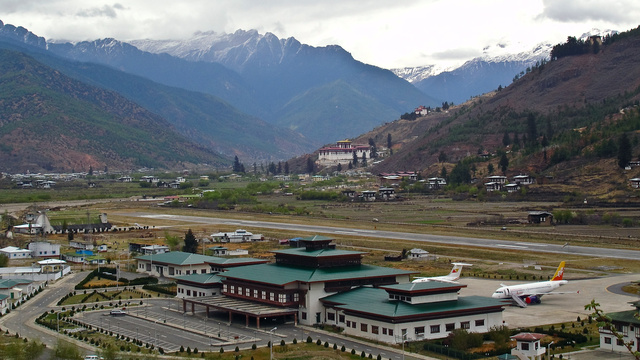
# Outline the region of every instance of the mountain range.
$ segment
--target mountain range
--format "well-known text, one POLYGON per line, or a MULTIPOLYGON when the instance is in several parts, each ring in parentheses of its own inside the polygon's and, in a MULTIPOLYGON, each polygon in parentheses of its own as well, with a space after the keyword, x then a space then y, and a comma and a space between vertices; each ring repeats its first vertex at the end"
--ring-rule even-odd
MULTIPOLYGON (((232 34, 199 33, 189 40, 138 40, 129 42, 107 39, 75 43, 49 42, 21 27, 0 22, 0 48, 26 55, 22 61, 35 61, 48 68, 52 75, 43 77, 41 89, 53 87, 44 80, 62 75, 93 89, 89 93, 112 92, 135 105, 153 115, 160 125, 142 122, 152 127, 162 126, 174 138, 185 142, 185 148, 201 149, 218 160, 207 163, 230 163, 232 156, 238 156, 243 162, 264 162, 285 160, 297 155, 310 152, 323 144, 356 136, 395 119, 419 105, 438 106, 445 100, 458 103, 509 82, 526 67, 531 67, 548 53, 549 45, 513 56, 496 57, 493 49, 485 49, 487 56, 470 61, 460 68, 444 71, 430 67, 392 71, 361 63, 339 46, 314 47, 302 44, 293 38, 281 39, 270 33, 260 34, 254 30, 239 30, 232 34)), ((151 161, 141 161, 119 154, 123 166, 147 166, 151 161)), ((47 170, 79 166, 58 161, 41 161, 47 170)), ((106 164, 104 150, 89 155, 95 165, 106 164)), ((22 92, 15 81, 1 84, 12 92, 22 92)), ((61 92, 55 99, 65 98, 68 87, 54 88, 61 92)), ((11 112, 13 119, 35 119, 11 112)), ((20 157, 15 148, 10 151, 15 160, 20 157)), ((114 104, 103 104, 108 113, 114 104)), ((34 124, 26 122, 20 126, 27 128, 34 124)), ((9 131, 0 127, 0 136, 9 131)), ((26 168, 23 163, 15 168, 26 168)), ((112 160, 109 166, 118 166, 112 160)), ((39 152, 34 145, 32 152, 39 152)))
MULTIPOLYGON (((637 194, 633 195, 628 180, 640 176, 640 167, 628 164, 640 158, 640 40, 640 28, 600 38, 568 39, 567 43, 555 45, 551 50, 556 56, 529 69, 508 86, 487 93, 451 107, 446 111, 434 112, 413 120, 399 119, 379 127, 353 140, 364 144, 370 139, 381 148, 391 139, 393 154, 377 161, 370 171, 377 173, 417 170, 425 177, 451 175, 450 180, 457 178, 456 183, 469 183, 473 177, 480 179, 490 175, 508 175, 529 174, 548 185, 535 190, 553 192, 553 199, 581 201, 588 197, 613 200, 621 203, 636 202, 637 194)), ((536 193, 536 199, 544 199, 546 195, 536 193)))

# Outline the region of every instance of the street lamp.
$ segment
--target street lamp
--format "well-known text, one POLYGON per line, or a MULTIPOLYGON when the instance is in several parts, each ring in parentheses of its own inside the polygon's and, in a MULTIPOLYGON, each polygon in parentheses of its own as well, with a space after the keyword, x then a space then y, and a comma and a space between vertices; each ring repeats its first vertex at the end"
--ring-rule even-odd
POLYGON ((272 360, 273 359, 272 354, 272 350, 273 346, 272 337, 273 331, 274 331, 278 328, 276 327, 275 327, 269 331, 270 335, 270 360, 272 360))
POLYGON ((401 337, 402 343, 402 360, 406 359, 405 358, 405 355, 404 346, 408 333, 405 332, 401 337))
POLYGON ((550 359, 550 353, 551 345, 555 342, 553 341, 552 341, 548 344, 547 349, 547 358, 550 359))

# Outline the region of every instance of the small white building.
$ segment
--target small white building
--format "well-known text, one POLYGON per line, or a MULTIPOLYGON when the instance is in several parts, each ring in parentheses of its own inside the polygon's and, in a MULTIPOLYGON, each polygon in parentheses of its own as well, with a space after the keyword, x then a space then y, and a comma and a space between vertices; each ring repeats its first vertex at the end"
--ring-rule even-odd
POLYGON ((23 249, 13 246, 10 246, 0 249, 0 254, 7 256, 10 260, 31 258, 31 251, 27 249, 23 249))
POLYGON ((31 251, 32 257, 51 258, 56 257, 54 258, 59 258, 61 254, 60 253, 60 244, 57 244, 46 241, 36 241, 28 244, 28 249, 31 251))
POLYGON ((429 190, 430 189, 439 189, 447 185, 446 180, 446 179, 438 177, 427 178, 429 190))
POLYGON ((521 174, 513 177, 513 181, 514 183, 518 183, 522 185, 528 185, 535 184, 535 178, 527 174, 521 174))
POLYGON ((539 360, 545 354, 546 348, 540 345, 540 340, 547 335, 536 333, 518 333, 510 338, 516 340, 517 344, 515 348, 511 350, 511 354, 520 358, 524 357, 531 360, 539 360))
POLYGON ((38 288, 32 280, 13 278, 11 279, 0 279, 0 294, 6 295, 9 297, 9 301, 16 301, 23 300, 27 296, 33 294, 38 288))
POLYGON ((155 254, 162 254, 166 253, 170 251, 169 247, 165 245, 157 245, 153 244, 155 245, 142 246, 141 249, 140 247, 142 254, 146 255, 155 254))
POLYGON ((92 241, 84 240, 70 240, 69 242, 69 246, 75 249, 80 250, 93 250, 94 248, 94 244, 92 241))
POLYGON ((210 235, 214 242, 232 242, 230 243, 246 242, 259 241, 263 240, 262 234, 254 234, 246 230, 242 229, 238 229, 233 232, 221 232, 215 233, 210 235))
POLYGON ((430 259, 430 255, 428 251, 422 249, 416 248, 412 249, 411 249, 408 255, 408 259, 413 260, 423 260, 430 259))

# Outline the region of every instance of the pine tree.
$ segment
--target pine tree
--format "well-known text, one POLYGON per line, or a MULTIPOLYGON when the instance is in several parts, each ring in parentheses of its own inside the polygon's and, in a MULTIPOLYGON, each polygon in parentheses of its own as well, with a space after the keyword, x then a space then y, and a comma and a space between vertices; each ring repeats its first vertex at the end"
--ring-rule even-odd
POLYGON ((312 174, 316 173, 315 172, 315 167, 313 159, 310 157, 308 157, 307 160, 307 173, 312 174))
POLYGON ((628 165, 632 158, 632 147, 630 142, 625 132, 620 137, 618 143, 618 166, 624 169, 628 165))
POLYGON ((185 236, 183 250, 184 252, 195 253, 197 252, 198 244, 194 234, 193 233, 191 229, 189 229, 185 236))
POLYGON ((367 161, 366 152, 363 152, 362 156, 362 160, 361 162, 363 167, 366 167, 367 165, 367 161))
POLYGON ((500 159, 499 164, 500 167, 504 175, 508 167, 509 163, 506 153, 503 153, 500 159))
POLYGON ((503 141, 502 139, 503 144, 505 147, 511 144, 511 139, 509 135, 508 131, 505 131, 504 135, 503 136, 503 141))

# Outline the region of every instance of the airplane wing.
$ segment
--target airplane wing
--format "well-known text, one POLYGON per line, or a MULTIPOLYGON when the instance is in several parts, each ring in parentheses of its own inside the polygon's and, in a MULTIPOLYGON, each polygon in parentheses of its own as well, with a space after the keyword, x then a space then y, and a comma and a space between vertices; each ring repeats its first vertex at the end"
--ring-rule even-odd
POLYGON ((427 282, 440 282, 454 284, 459 284, 459 282, 458 281, 454 281, 441 278, 440 278, 419 277, 413 279, 412 283, 427 282))
POLYGON ((579 289, 578 291, 564 292, 551 292, 543 294, 538 295, 536 296, 542 297, 542 295, 557 295, 574 294, 579 294, 579 289))

